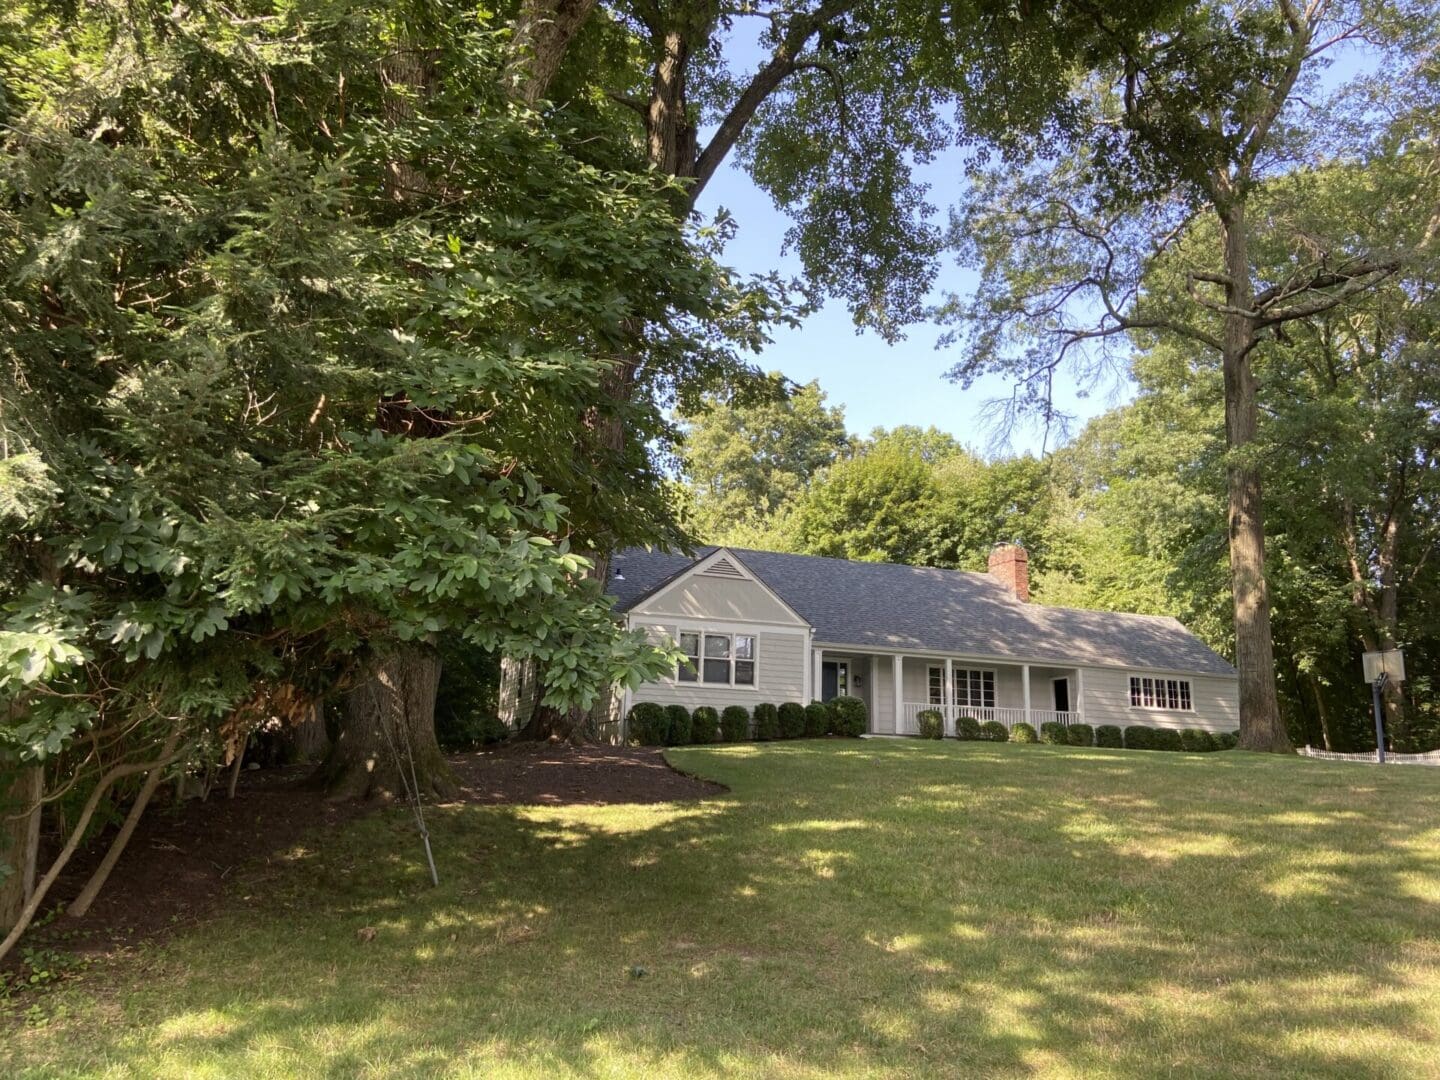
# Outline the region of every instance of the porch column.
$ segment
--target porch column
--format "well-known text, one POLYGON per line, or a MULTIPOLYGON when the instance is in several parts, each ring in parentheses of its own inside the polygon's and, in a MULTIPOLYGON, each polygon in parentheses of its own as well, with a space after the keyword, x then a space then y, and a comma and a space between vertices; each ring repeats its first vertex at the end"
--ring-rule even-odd
POLYGON ((878 657, 872 653, 869 660, 868 683, 869 690, 867 696, 869 719, 869 728, 872 733, 878 731, 878 657))
POLYGON ((895 713, 895 724, 894 729, 897 735, 903 733, 902 725, 903 709, 903 657, 897 653, 892 659, 893 684, 895 713))
POLYGON ((1031 723, 1031 698, 1030 667, 1025 663, 1022 667, 1022 695, 1025 723, 1031 723))
POLYGON ((945 729, 946 733, 951 735, 955 734, 955 723, 956 719, 955 710, 953 672, 953 663, 951 657, 945 657, 944 662, 944 668, 942 694, 942 703, 945 729))
POLYGON ((821 700, 823 696, 823 650, 817 647, 813 652, 813 673, 810 700, 821 700))
POLYGON ((1077 714, 1078 722, 1084 722, 1084 692, 1083 669, 1077 667, 1075 671, 1076 681, 1074 700, 1070 703, 1072 711, 1077 714))

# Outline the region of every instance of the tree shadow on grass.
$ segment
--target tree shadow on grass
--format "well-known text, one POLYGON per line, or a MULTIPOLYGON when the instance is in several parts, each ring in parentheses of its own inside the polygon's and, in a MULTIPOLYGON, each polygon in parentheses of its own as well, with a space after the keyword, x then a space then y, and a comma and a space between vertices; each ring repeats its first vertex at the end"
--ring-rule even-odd
POLYGON ((428 888, 412 832, 398 813, 359 823, 332 849, 301 858, 254 905, 167 949, 148 984, 122 996, 125 1023, 86 1042, 34 1035, 30 1051, 54 1051, 58 1074, 103 1058, 138 1075, 756 1075, 1326 1075, 1360 1077, 1432 1074, 1440 977, 1440 794, 1408 780, 1327 773, 1244 755, 1167 756, 1043 748, 798 743, 676 751, 677 765, 727 783, 733 794, 700 804, 621 807, 451 807, 433 816, 443 886, 428 888))

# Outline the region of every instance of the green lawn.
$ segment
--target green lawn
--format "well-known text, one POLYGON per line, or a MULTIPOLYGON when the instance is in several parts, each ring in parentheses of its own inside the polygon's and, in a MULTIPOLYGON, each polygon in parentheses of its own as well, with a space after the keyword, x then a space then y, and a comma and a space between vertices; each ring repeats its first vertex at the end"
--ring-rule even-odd
POLYGON ((353 1076, 598 1077, 1120 1076, 1440 1076, 1440 773, 1219 754, 1187 755, 982 744, 830 741, 672 750, 676 766, 724 781, 733 793, 703 804, 597 808, 454 807, 433 815, 442 888, 429 889, 401 813, 361 819, 330 850, 294 853, 293 865, 248 886, 224 918, 141 957, 126 970, 99 972, 42 1000, 52 1019, 42 1027, 0 1019, 0 1075, 152 1077, 353 1076))

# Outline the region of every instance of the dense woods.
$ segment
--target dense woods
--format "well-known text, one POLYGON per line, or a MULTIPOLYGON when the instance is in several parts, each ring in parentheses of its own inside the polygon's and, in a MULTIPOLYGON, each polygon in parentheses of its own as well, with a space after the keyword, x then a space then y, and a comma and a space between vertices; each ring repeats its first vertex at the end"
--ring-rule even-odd
POLYGON ((99 839, 111 849, 72 911, 93 899, 148 803, 222 785, 261 737, 312 763, 335 798, 405 791, 401 751, 425 797, 452 790, 435 729, 486 709, 502 653, 541 685, 544 707, 526 736, 586 739, 592 706, 668 666, 670 655, 615 626, 601 592, 610 554, 622 545, 715 542, 976 569, 996 539, 1026 543, 1042 601, 1177 613, 1240 663, 1243 746, 1366 746, 1358 651, 1403 643, 1417 677, 1387 699, 1397 748, 1436 745, 1437 582, 1435 276, 1440 230, 1435 23, 1424 3, 1043 3, 822 0, 784 4, 531 0, 485 9, 457 0, 296 0, 78 5, 24 0, 0 13, 0 369, 0 956, 12 948, 76 850, 99 839), (1069 439, 1046 457, 985 458, 943 433, 899 425, 856 439, 822 392, 762 372, 768 333, 830 299, 884 342, 926 319, 950 325, 957 382, 999 371, 1015 382, 1013 421, 1037 420, 1069 439), (790 216, 800 275, 739 274, 724 263, 733 222, 694 211, 706 183, 733 164, 790 216), (1073 431, 1053 405, 1056 379, 1130 378, 1135 400, 1073 431), (977 294, 933 302, 956 256, 981 272, 977 294), (963 151, 967 171, 940 190, 917 171, 943 151, 963 151))

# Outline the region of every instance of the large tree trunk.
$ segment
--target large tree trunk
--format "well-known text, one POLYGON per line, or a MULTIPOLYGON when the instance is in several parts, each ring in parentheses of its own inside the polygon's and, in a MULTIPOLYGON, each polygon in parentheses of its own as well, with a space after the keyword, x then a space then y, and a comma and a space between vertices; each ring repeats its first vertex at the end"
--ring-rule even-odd
POLYGON ((429 645, 411 644, 396 647, 376 657, 356 687, 348 694, 341 729, 318 773, 333 799, 369 797, 382 793, 403 796, 411 776, 411 759, 421 797, 450 798, 458 791, 457 781, 441 753, 435 733, 434 712, 440 673, 440 655, 429 645))
POLYGON ((512 42, 515 58, 510 74, 517 80, 516 97, 526 105, 534 106, 545 94, 564 57, 569 45, 596 6, 596 0, 524 0, 517 18, 512 42))
POLYGON ((1270 606, 1265 570, 1264 531, 1261 476, 1250 454, 1258 429, 1257 385, 1249 356, 1257 340, 1254 320, 1247 314, 1253 306, 1244 211, 1237 202, 1222 214, 1222 228, 1228 285, 1222 356, 1224 380, 1226 436, 1231 458, 1227 470, 1229 543, 1240 706, 1240 748, 1289 754, 1293 749, 1281 719, 1276 688, 1270 606))
POLYGON ((0 861, 7 865, 9 871, 0 881, 0 935, 7 934, 16 923, 34 891, 43 789, 43 768, 37 766, 15 767, 5 775, 8 786, 0 787, 0 861))
POLYGON ((295 761, 307 763, 318 763, 324 760, 330 748, 330 743, 325 723, 323 701, 317 700, 312 704, 309 717, 285 731, 285 738, 289 753, 295 761))

